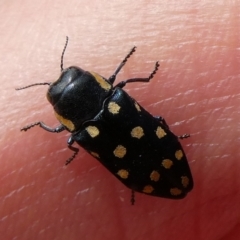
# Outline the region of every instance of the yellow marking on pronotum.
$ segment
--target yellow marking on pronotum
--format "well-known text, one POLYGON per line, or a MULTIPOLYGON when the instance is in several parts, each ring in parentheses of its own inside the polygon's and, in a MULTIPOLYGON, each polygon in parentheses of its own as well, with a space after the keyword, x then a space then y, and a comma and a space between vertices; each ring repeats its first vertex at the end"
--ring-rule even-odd
POLYGON ((111 84, 106 81, 103 77, 96 73, 92 72, 90 72, 94 77, 95 79, 101 87, 105 90, 110 90, 112 86, 111 85, 111 84))
POLYGON ((75 130, 75 127, 72 121, 65 118, 55 112, 55 115, 59 122, 72 132, 73 131, 75 130))

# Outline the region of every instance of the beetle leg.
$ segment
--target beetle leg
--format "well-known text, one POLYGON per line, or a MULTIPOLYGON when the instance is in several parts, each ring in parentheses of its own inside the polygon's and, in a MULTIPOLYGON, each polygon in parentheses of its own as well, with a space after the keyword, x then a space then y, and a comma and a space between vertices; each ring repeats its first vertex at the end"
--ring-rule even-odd
POLYGON ((154 116, 155 120, 156 119, 161 123, 168 129, 169 129, 169 127, 164 118, 160 116, 154 116))
POLYGON ((135 78, 129 79, 125 81, 123 81, 117 84, 114 88, 119 87, 119 88, 123 88, 126 84, 136 82, 149 82, 153 77, 156 73, 159 67, 160 66, 158 62, 156 62, 154 70, 152 71, 148 78, 135 78))
POLYGON ((74 147, 71 145, 75 142, 72 136, 70 136, 67 142, 68 146, 68 148, 74 152, 72 156, 67 160, 66 159, 65 165, 68 165, 71 161, 75 160, 74 159, 77 155, 79 151, 79 148, 74 147))
POLYGON ((21 127, 21 131, 26 131, 31 128, 38 125, 45 130, 49 132, 58 133, 66 129, 65 128, 63 125, 59 125, 58 127, 54 128, 47 126, 45 123, 41 122, 36 122, 34 123, 33 123, 22 128, 21 127))
POLYGON ((135 52, 136 48, 135 46, 134 46, 127 55, 124 59, 120 64, 118 67, 115 71, 113 75, 109 77, 108 81, 112 84, 113 84, 115 80, 117 75, 122 68, 125 64, 130 56, 135 52))
MULTIPOLYGON (((160 122, 168 129, 169 129, 169 127, 164 118, 160 116, 154 116, 154 118, 158 120, 160 122)), ((178 139, 185 139, 190 137, 190 134, 184 134, 176 137, 180 138, 178 139)))
POLYGON ((180 139, 185 139, 190 137, 190 134, 184 134, 177 137, 180 139))

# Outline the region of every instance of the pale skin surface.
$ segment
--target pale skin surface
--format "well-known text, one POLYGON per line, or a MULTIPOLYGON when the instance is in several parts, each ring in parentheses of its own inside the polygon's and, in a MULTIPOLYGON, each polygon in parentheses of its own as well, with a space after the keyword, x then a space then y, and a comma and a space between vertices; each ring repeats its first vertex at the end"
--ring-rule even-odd
POLYGON ((0 78, 1 84, 1 161, 0 176, 1 180, 0 201, 0 234, 3 239, 162 239, 212 239, 238 239, 240 235, 240 192, 239 114, 240 46, 240 38, 239 1, 218 3, 210 1, 198 2, 180 1, 162 2, 161 6, 158 1, 141 1, 129 3, 131 1, 70 1, 66 2, 62 1, 25 1, 2 1, 0 10, 1 50, 0 78), (65 160, 73 153, 65 147, 69 133, 51 134, 37 127, 26 132, 19 132, 20 128, 30 123, 41 120, 50 126, 58 126, 51 107, 45 98, 47 86, 37 87, 18 92, 13 88, 37 82, 55 81, 60 74, 60 57, 66 34, 71 38, 64 59, 64 66, 77 65, 84 69, 97 72, 106 77, 110 76, 125 55, 133 45, 138 46, 137 51, 131 58, 119 76, 116 82, 134 77, 145 77, 152 71, 155 61, 159 60, 161 65, 159 71, 149 84, 140 83, 128 85, 125 89, 146 109, 154 115, 163 115, 174 134, 191 133, 191 138, 181 142, 186 152, 195 182, 194 190, 184 199, 176 201, 136 194, 136 206, 130 206, 130 191, 117 180, 91 156, 81 149, 77 158, 67 167, 63 167, 65 160))

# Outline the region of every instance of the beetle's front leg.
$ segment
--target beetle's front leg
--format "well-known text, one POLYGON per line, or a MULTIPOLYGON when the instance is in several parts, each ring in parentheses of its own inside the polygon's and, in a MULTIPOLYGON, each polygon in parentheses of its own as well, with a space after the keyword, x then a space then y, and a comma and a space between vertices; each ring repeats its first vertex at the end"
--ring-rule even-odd
POLYGON ((74 152, 72 156, 67 160, 66 161, 65 165, 68 165, 72 160, 73 162, 73 160, 77 155, 79 151, 79 148, 73 147, 72 145, 75 141, 72 136, 70 136, 67 142, 68 146, 68 148, 74 152))
POLYGON ((66 129, 65 128, 63 125, 59 125, 58 127, 54 128, 47 126, 45 123, 41 122, 36 122, 34 123, 33 123, 22 128, 21 127, 21 131, 26 131, 33 127, 38 125, 45 130, 49 132, 56 133, 58 133, 66 129))

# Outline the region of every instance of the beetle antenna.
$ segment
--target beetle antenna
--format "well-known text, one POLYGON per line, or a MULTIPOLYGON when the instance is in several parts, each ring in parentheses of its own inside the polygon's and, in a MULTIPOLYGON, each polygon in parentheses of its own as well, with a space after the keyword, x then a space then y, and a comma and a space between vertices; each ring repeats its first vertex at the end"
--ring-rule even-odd
MULTIPOLYGON (((52 83, 48 82, 43 82, 45 83, 37 83, 29 85, 22 87, 16 88, 16 90, 20 90, 28 88, 33 86, 44 85, 49 85, 52 83)), ((61 64, 60 66, 62 72, 63 70, 63 60, 64 54, 66 50, 69 38, 67 37, 69 36, 66 36, 66 40, 65 44, 61 57, 61 64)))
POLYGON ((66 40, 65 44, 61 57, 61 65, 60 66, 62 72, 63 70, 63 60, 64 54, 66 50, 68 42, 68 38, 69 40, 68 36, 66 36, 66 40))
POLYGON ((15 88, 15 90, 20 90, 28 88, 33 86, 42 85, 49 85, 52 83, 48 82, 43 82, 45 83, 37 83, 29 85, 23 87, 15 88))

